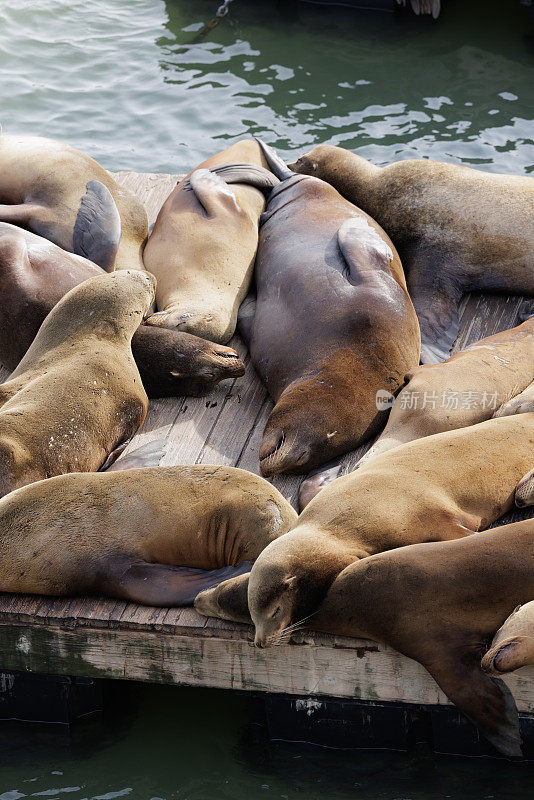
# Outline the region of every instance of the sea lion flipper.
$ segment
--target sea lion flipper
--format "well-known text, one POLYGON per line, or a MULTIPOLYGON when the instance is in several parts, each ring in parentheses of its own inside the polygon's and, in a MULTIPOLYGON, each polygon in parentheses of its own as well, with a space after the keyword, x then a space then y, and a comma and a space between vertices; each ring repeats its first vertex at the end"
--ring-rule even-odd
POLYGON ((462 294, 451 287, 449 294, 445 289, 418 286, 409 284, 408 289, 419 320, 421 333, 421 355, 420 359, 423 364, 437 363, 448 359, 459 332, 458 304, 462 294))
POLYGON ((159 466, 166 452, 167 439, 158 439, 147 443, 114 462, 107 471, 118 471, 142 468, 154 466, 159 466))
POLYGON ((100 472, 108 470, 116 461, 121 455, 124 451, 130 442, 132 437, 130 437, 117 445, 111 450, 98 470, 100 472))
POLYGON ((484 673, 481 668, 482 648, 475 648, 468 653, 457 648, 445 649, 443 640, 435 645, 432 664, 424 664, 432 676, 451 701, 476 725, 488 740, 499 752, 509 757, 521 757, 522 753, 518 713, 514 698, 505 683, 484 673), (439 650, 439 661, 436 659, 439 650))
POLYGON ((516 506, 521 507, 534 506, 534 469, 533 469, 523 477, 516 488, 515 495, 515 502, 516 506))
POLYGON ((104 576, 100 581, 99 590, 118 598, 147 605, 162 606, 171 606, 192 605, 199 592, 212 588, 229 578, 249 572, 251 568, 250 562, 244 562, 237 567, 229 566, 214 570, 207 570, 173 566, 159 563, 137 562, 126 565, 120 559, 103 570, 104 576))
POLYGON ((493 418, 516 415, 516 414, 529 413, 534 412, 534 382, 533 382, 521 392, 504 403, 494 412, 493 418))
POLYGON ((112 194, 104 184, 96 180, 92 180, 87 183, 87 190, 81 201, 73 232, 73 252, 91 260, 107 272, 113 271, 121 236, 121 219, 112 194))
POLYGON ((308 474, 300 485, 298 497, 299 507, 300 513, 321 490, 334 481, 341 473, 341 459, 337 460, 331 461, 312 471, 308 474))
POLYGON ((207 589, 199 593, 194 603, 196 610, 203 615, 226 619, 231 621, 251 624, 252 622, 248 605, 248 593, 249 573, 244 574, 225 580, 212 589, 207 589))
POLYGON ((278 154, 275 149, 269 146, 258 137, 254 137, 260 146, 270 169, 281 181, 291 177, 295 174, 281 158, 278 154))
POLYGON ((256 310, 257 301, 256 294, 252 292, 243 300, 238 312, 238 320, 237 325, 238 331, 248 348, 252 337, 252 332, 256 310))
POLYGON ((198 201, 209 216, 214 216, 221 211, 221 205, 230 206, 232 210, 240 213, 240 210, 235 193, 221 177, 208 169, 197 169, 191 175, 189 179, 189 184, 198 201))
MULTIPOLYGON (((209 168, 209 172, 219 177, 227 184, 233 184, 238 183, 250 185, 268 194, 281 181, 270 171, 261 166, 252 163, 240 162, 230 162, 209 168)), ((191 188, 191 180, 188 179, 184 182, 183 189, 187 190, 191 188)))
POLYGON ((338 244, 347 265, 348 274, 351 282, 356 285, 362 283, 362 263, 370 263, 390 274, 390 266, 393 259, 393 252, 386 242, 366 220, 362 215, 345 220, 338 230, 338 244))

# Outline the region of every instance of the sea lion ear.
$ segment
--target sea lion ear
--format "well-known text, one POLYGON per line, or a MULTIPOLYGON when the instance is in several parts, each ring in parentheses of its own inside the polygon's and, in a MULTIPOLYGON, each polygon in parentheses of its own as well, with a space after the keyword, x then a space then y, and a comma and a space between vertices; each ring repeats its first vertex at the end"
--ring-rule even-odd
POLYGON ((295 584, 297 579, 295 575, 291 576, 284 579, 284 583, 287 589, 289 589, 293 588, 294 584, 295 584))
POLYGON ((93 180, 87 183, 87 191, 81 201, 73 232, 73 252, 94 262, 107 272, 113 272, 121 235, 121 219, 112 194, 104 184, 99 181, 93 180))

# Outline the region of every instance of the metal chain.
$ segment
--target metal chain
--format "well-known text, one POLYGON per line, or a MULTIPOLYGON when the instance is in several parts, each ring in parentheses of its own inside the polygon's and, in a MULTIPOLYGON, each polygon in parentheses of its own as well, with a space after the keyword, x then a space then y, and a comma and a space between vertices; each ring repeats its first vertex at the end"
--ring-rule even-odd
POLYGON ((210 31, 217 27, 219 23, 228 13, 230 4, 235 0, 224 0, 217 10, 215 15, 194 38, 190 44, 197 43, 203 39, 210 31))
POLYGON ((227 15, 229 10, 229 7, 233 0, 224 0, 224 1, 221 6, 217 9, 216 16, 216 17, 221 18, 227 15))

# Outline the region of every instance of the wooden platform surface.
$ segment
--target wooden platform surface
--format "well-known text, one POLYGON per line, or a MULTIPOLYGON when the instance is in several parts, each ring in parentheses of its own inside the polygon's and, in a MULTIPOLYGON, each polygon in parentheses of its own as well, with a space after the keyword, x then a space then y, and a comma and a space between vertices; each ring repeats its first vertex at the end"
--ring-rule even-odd
MULTIPOLYGON (((289 646, 260 651, 253 647, 251 627, 202 617, 190 608, 173 609, 149 608, 119 601, 89 598, 59 599, 0 594, 0 670, 101 677, 346 698, 446 705, 447 699, 421 665, 378 643, 301 631, 294 635, 289 646)), ((246 375, 235 381, 228 381, 204 398, 171 398, 152 401, 143 429, 130 445, 129 451, 151 440, 165 438, 168 443, 163 464, 230 464, 258 473, 258 452, 264 425, 273 405, 250 363, 244 346, 237 336, 231 343, 245 359, 246 375)), ((462 304, 460 333, 455 349, 517 324, 521 297, 470 296, 462 304)), ((141 173, 117 173, 116 178, 145 202, 151 223, 179 176, 141 173)), ((534 713, 534 667, 520 671, 507 679, 521 711, 534 713)), ((301 477, 283 477, 272 481, 294 506, 301 477)), ((344 457, 344 472, 351 469, 366 447, 344 457)), ((0 368, 0 381, 9 374, 0 368)), ((517 513, 511 518, 518 519, 529 515, 517 513)))

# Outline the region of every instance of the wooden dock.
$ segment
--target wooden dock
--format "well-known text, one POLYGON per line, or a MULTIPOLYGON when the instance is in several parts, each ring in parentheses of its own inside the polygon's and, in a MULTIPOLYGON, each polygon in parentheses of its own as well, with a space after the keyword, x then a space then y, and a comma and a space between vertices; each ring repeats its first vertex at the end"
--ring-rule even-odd
MULTIPOLYGON (((0 594, 0 671, 10 671, 120 679, 276 693, 443 706, 449 702, 423 667, 385 646, 373 642, 300 631, 294 635, 288 647, 260 650, 253 647, 251 627, 202 617, 191 608, 150 608, 108 599, 88 598, 60 599, 0 594)), ((258 473, 258 453, 263 427, 273 405, 252 367, 243 344, 237 336, 231 343, 245 359, 246 375, 235 381, 228 381, 204 398, 171 398, 152 401, 144 427, 128 449, 134 449, 153 439, 167 438, 168 446, 162 464, 210 464, 233 465, 258 473)), ((458 349, 495 332, 515 326, 522 297, 471 296, 463 301, 458 349)), ((175 183, 178 176, 118 172, 117 179, 144 201, 151 222, 175 183)), ((534 667, 519 671, 507 679, 520 711, 534 714, 534 667)), ((300 478, 292 477, 274 479, 273 483, 295 505, 300 478)), ((349 471, 366 447, 345 457, 344 470, 349 471)), ((513 519, 525 518, 529 513, 514 514, 513 519)), ((7 378, 7 371, 0 369, 0 380, 7 378)))

